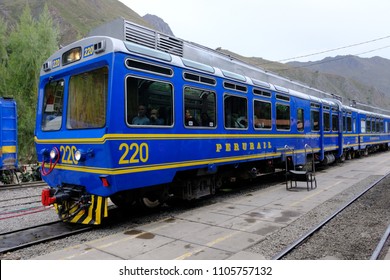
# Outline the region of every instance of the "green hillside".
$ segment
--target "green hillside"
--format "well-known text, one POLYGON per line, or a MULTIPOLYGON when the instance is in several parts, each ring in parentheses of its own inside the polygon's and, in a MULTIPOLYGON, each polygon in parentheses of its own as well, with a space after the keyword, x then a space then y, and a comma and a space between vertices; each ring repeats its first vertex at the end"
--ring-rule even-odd
POLYGON ((18 20, 27 2, 31 10, 34 17, 38 18, 43 9, 45 3, 47 4, 54 21, 60 27, 60 44, 65 45, 87 34, 93 28, 101 24, 112 20, 121 17, 141 25, 150 26, 144 19, 121 2, 116 0, 39 0, 0 0, 0 16, 7 22, 10 27, 14 26, 18 20))

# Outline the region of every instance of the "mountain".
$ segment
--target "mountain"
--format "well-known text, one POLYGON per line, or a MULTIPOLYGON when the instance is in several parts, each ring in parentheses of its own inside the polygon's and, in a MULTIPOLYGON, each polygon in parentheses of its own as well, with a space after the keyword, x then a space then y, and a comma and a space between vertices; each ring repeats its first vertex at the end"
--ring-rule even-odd
MULTIPOLYGON (((350 100, 356 100, 361 103, 383 108, 390 108, 390 84, 387 79, 390 75, 390 60, 378 57, 368 59, 352 56, 329 58, 316 62, 303 63, 295 62, 285 64, 269 61, 255 57, 244 57, 220 48, 220 51, 281 76, 336 95, 343 96, 345 105, 350 100)), ((0 15, 11 29, 16 24, 28 1, 33 17, 38 18, 46 3, 55 23, 60 27, 60 44, 65 45, 85 35, 93 28, 106 22, 122 17, 137 24, 152 28, 169 35, 174 35, 169 25, 157 16, 147 14, 143 18, 121 2, 116 0, 16 0, 0 0, 0 15)))
POLYGON ((294 81, 298 81, 314 88, 333 94, 341 96, 344 104, 350 104, 354 100, 360 103, 372 106, 386 109, 390 109, 390 95, 389 85, 385 82, 388 80, 390 68, 390 60, 378 57, 372 58, 362 58, 354 56, 349 56, 344 59, 340 57, 324 59, 327 61, 332 62, 333 66, 323 61, 304 63, 297 62, 284 64, 270 61, 261 58, 253 57, 244 57, 226 50, 219 49, 221 52, 278 75, 294 81), (324 69, 305 67, 309 65, 316 67, 328 67, 324 69), (348 67, 343 64, 350 65, 348 67))
POLYGON ((143 16, 143 18, 144 20, 152 25, 154 29, 159 31, 167 35, 169 35, 174 36, 174 35, 171 29, 167 23, 164 20, 157 16, 155 15, 147 14, 143 16))
POLYGON ((0 15, 11 28, 16 24, 27 2, 32 12, 33 18, 38 18, 46 3, 55 23, 60 27, 60 41, 61 45, 66 45, 75 40, 86 35, 89 31, 95 27, 120 17, 138 24, 153 28, 147 21, 121 2, 116 0, 38 0, 0 0, 0 15))
POLYGON ((380 91, 385 93, 390 96, 390 85, 389 81, 390 73, 390 60, 380 57, 366 58, 362 58, 355 56, 350 55, 344 56, 328 57, 320 61, 303 63, 301 62, 291 62, 287 65, 294 67, 303 67, 310 70, 346 77, 364 84, 368 84, 373 86, 380 91))

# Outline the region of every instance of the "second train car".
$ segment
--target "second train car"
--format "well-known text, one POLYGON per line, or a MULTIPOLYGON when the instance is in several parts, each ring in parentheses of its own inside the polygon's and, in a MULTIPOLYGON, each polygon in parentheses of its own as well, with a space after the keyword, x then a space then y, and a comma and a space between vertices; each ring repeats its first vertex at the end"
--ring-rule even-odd
POLYGON ((61 219, 72 223, 99 224, 107 214, 108 197, 119 207, 127 207, 135 202, 141 203, 146 207, 156 207, 171 196, 189 200, 212 194, 232 177, 252 177, 271 172, 285 165, 286 158, 290 158, 294 166, 304 166, 310 158, 325 163, 382 148, 387 150, 390 140, 389 130, 390 116, 362 110, 343 105, 338 99, 320 98, 220 68, 162 50, 153 49, 141 44, 106 36, 91 36, 73 43, 57 51, 43 65, 40 77, 35 135, 36 148, 43 178, 51 188, 42 191, 42 204, 48 205, 54 204, 61 219))
POLYGON ((9 97, 0 97, 0 182, 4 184, 9 184, 13 183, 18 182, 18 178, 15 172, 19 170, 18 165, 18 138, 17 121, 18 123, 17 114, 17 106, 16 102, 13 98, 9 97))

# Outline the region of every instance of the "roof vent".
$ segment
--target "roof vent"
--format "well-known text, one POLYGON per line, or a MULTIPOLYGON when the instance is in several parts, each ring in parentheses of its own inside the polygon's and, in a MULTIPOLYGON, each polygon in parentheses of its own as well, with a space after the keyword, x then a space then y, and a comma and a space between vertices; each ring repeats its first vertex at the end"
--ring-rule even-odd
POLYGON ((183 41, 177 38, 167 35, 158 32, 141 26, 135 25, 127 21, 124 21, 125 27, 125 40, 134 43, 165 52, 171 54, 183 57, 183 41))

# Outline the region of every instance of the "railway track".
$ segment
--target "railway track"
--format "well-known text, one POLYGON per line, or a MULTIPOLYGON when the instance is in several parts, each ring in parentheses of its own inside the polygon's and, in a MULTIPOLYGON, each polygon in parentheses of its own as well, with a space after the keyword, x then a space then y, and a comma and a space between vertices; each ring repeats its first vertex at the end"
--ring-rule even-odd
POLYGON ((8 220, 15 217, 28 215, 34 213, 41 212, 49 209, 48 207, 44 208, 41 204, 41 189, 48 185, 43 182, 31 182, 18 185, 12 185, 4 186, 0 187, 0 221, 4 220, 8 220))
MULTIPOLYGON (((390 175, 389 173, 368 186, 360 193, 346 203, 336 211, 314 227, 308 231, 273 257, 272 260, 291 259, 302 259, 302 256, 307 255, 309 259, 315 259, 311 252, 316 250, 310 247, 320 242, 337 243, 337 241, 332 242, 330 238, 323 239, 318 237, 325 235, 329 234, 323 232, 327 231, 332 232, 332 228, 339 228, 342 226, 336 226, 337 220, 341 215, 347 215, 350 222, 348 226, 353 227, 355 220, 353 219, 358 217, 358 210, 350 210, 348 214, 346 210, 353 206, 360 199, 362 205, 366 205, 367 211, 383 211, 379 205, 378 210, 375 209, 377 201, 370 199, 370 196, 366 197, 369 191, 373 192, 390 191, 384 187, 383 190, 379 190, 380 183, 390 175), (293 257, 298 250, 300 257, 293 257)), ((371 250, 371 257, 368 259, 378 259, 385 244, 390 234, 390 225, 386 230, 385 228, 382 238, 377 243, 375 250, 371 250)), ((351 258, 356 259, 355 257, 351 256, 351 252, 343 252, 343 248, 348 248, 348 246, 343 247, 341 245, 338 250, 338 259, 341 255, 347 259, 351 258)), ((344 238, 342 242, 346 242, 356 240, 352 238, 344 238)), ((371 233, 360 232, 361 235, 366 235, 371 233)), ((365 247, 372 247, 370 243, 365 247)), ((354 246, 354 244, 350 244, 350 248, 354 246)), ((333 232, 338 231, 333 229, 333 232)))
POLYGON ((379 259, 382 253, 384 253, 384 250, 386 242, 389 239, 390 235, 390 223, 383 235, 373 253, 371 256, 370 260, 375 260, 379 259))
POLYGON ((43 181, 33 181, 35 182, 31 182, 16 184, 14 184, 0 185, 0 192, 2 191, 20 189, 32 187, 38 187, 42 188, 47 186, 47 184, 43 181))
POLYGON ((58 239, 88 231, 95 227, 91 226, 64 223, 60 221, 56 221, 52 222, 30 227, 17 230, 0 234, 0 254, 2 254, 10 252, 24 248, 37 244, 58 239))
MULTIPOLYGON (((267 176, 261 179, 262 187, 251 186, 248 184, 242 188, 235 189, 234 186, 227 186, 222 190, 220 195, 211 198, 198 201, 193 205, 165 205, 161 211, 153 211, 157 213, 144 213, 138 209, 127 212, 119 212, 118 216, 111 212, 109 215, 109 227, 99 227, 99 230, 94 231, 87 234, 78 234, 71 238, 66 238, 60 242, 48 243, 41 241, 16 247, 15 251, 3 256, 8 259, 28 259, 38 255, 43 255, 47 254, 47 244, 52 244, 49 248, 56 250, 82 242, 88 241, 115 233, 122 232, 127 232, 129 228, 142 229, 143 226, 153 222, 159 222, 156 220, 166 220, 166 218, 178 216, 187 211, 186 218, 191 212, 195 212, 196 219, 188 219, 193 222, 199 218, 198 213, 204 211, 201 209, 208 208, 208 214, 210 208, 214 208, 213 205, 222 202, 222 206, 225 211, 229 211, 230 215, 235 215, 235 197, 241 197, 246 196, 251 197, 254 192, 260 189, 266 189, 267 187, 263 185, 267 176), (27 246, 38 243, 43 243, 30 249, 27 246), (223 202, 231 198, 234 200, 227 204, 223 202), (228 209, 226 210, 226 205, 230 205, 228 209)), ((308 216, 313 222, 308 224, 307 217, 303 218, 304 224, 297 219, 299 223, 295 227, 294 222, 286 226, 281 227, 281 232, 276 232, 266 236, 270 236, 264 240, 266 247, 260 242, 252 247, 244 250, 258 253, 266 257, 266 259, 270 259, 287 244, 292 243, 293 238, 299 236, 305 231, 309 229, 315 224, 319 223, 319 220, 339 209, 341 204, 347 204, 346 201, 350 202, 351 198, 354 194, 361 193, 364 188, 366 193, 370 193, 366 185, 375 185, 375 183, 381 184, 382 180, 379 175, 371 175, 364 180, 358 181, 349 189, 347 189, 331 199, 332 201, 331 207, 329 207, 328 201, 319 205, 319 206, 310 210, 312 214, 308 216), (272 246, 268 246, 268 240, 272 240, 272 246), (256 248, 265 248, 265 250, 261 251, 256 248), (284 231, 288 232, 285 237, 284 231), (325 208, 330 210, 324 212, 325 208), (287 240, 286 237, 292 237, 287 240), (317 211, 319 207, 321 210, 317 211), (293 230, 300 229, 300 231, 293 230)), ((270 208, 282 206, 279 203, 285 199, 279 199, 285 197, 285 192, 283 176, 271 176, 269 179, 270 186, 277 182, 277 184, 283 184, 281 192, 271 189, 265 190, 261 197, 267 196, 269 193, 272 200, 274 193, 278 193, 278 199, 271 203, 270 208)), ((306 254, 304 258, 294 255, 294 251, 300 250, 309 243, 306 239, 300 244, 305 246, 300 246, 281 258, 288 259, 319 259, 323 257, 313 255, 315 254, 306 254)), ((346 179, 350 180, 351 175, 344 178, 344 171, 335 175, 328 175, 333 177, 339 177, 336 182, 340 182, 339 185, 348 184, 346 179)), ((331 189, 322 189, 320 185, 319 190, 323 192, 303 192, 304 194, 315 195, 322 197, 329 193, 331 189)), ((273 218, 271 216, 250 219, 248 222, 248 229, 252 228, 253 223, 264 218, 265 220, 273 218)), ((26 228, 26 222, 30 222, 36 215, 31 215, 26 218, 21 217, 20 221, 26 228)), ((365 168, 355 167, 348 167, 349 172, 353 172, 357 174, 365 168)), ((370 245, 371 251, 366 259, 369 259, 377 244, 370 245)), ((58 218, 53 211, 45 212, 45 216, 53 214, 55 220, 58 218)), ((13 219, 4 222, 4 232, 13 219)), ((376 237, 376 243, 380 238, 383 233, 381 228, 376 237)), ((206 220, 201 220, 202 226, 211 222, 207 217, 206 220)), ((325 224, 322 229, 313 234, 313 236, 322 232, 323 229, 329 226, 329 224, 325 224)), ((257 211, 260 213, 269 213, 261 207, 257 211)), ((390 176, 383 182, 390 186, 390 176)), ((296 195, 299 202, 303 203, 302 197, 296 195)), ((32 194, 39 192, 34 189, 30 189, 32 194)), ((237 209, 241 209, 243 203, 240 202, 237 209)), ((323 173, 331 172, 331 170, 325 169, 323 173)), ((237 216, 247 218, 245 214, 237 216)), ((15 219, 15 224, 19 223, 19 220, 15 219)), ((374 202, 378 199, 376 198, 370 200, 374 202)), ((220 210, 215 210, 215 213, 220 213, 220 210)), ((153 238, 147 241, 153 243, 153 238)), ((387 226, 387 223, 383 228, 383 232, 387 226)), ((8 231, 15 230, 8 227, 8 231)), ((242 228, 241 231, 246 231, 246 228, 242 228)), ((340 239, 341 242, 345 242, 345 239, 340 239)), ((175 231, 172 236, 177 236, 175 231)), ((370 162, 363 165, 371 165, 370 162)), ((223 229, 219 225, 218 230, 223 229)), ((164 237, 170 235, 164 233, 164 237)), ((228 231, 233 229, 229 226, 228 231)), ((338 218, 336 217, 331 220, 333 221, 338 218)), ((354 259, 361 259, 359 256, 354 259)), ((322 172, 318 172, 320 177, 322 172)), ((378 159, 373 160, 377 163, 378 159)), ((167 226, 165 221, 163 225, 167 226)), ((298 205, 295 201, 294 205, 298 205)), ((291 192, 288 196, 291 197, 291 192)), ((288 204, 294 204, 290 202, 288 204)), ((353 206, 353 202, 350 206, 353 206)), ((247 232, 253 232, 249 230, 247 232)), ((63 236, 67 236, 65 233, 63 236)), ((63 238, 61 236, 57 238, 63 238)), ((384 158, 386 162, 388 161, 384 158)))

